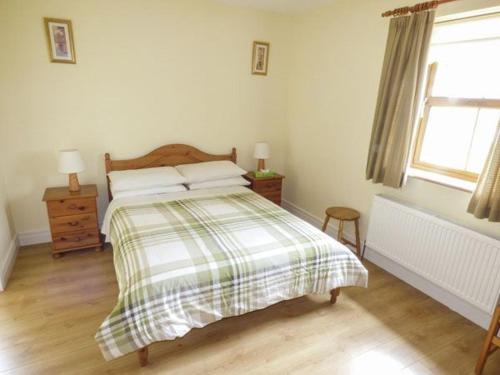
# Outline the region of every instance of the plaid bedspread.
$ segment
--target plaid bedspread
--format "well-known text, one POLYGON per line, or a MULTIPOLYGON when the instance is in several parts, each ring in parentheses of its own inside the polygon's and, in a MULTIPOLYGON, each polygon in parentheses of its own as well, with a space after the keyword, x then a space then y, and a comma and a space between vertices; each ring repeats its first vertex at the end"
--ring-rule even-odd
POLYGON ((106 360, 119 357, 156 341, 171 340, 184 335, 195 327, 202 327, 223 318, 242 314, 271 305, 280 301, 314 293, 326 293, 333 288, 347 286, 366 286, 368 272, 348 249, 320 231, 267 200, 248 190, 234 193, 219 193, 213 196, 189 197, 172 201, 156 201, 148 203, 128 203, 115 208, 111 216, 108 234, 114 249, 114 261, 119 287, 118 304, 101 325, 95 337, 106 360))

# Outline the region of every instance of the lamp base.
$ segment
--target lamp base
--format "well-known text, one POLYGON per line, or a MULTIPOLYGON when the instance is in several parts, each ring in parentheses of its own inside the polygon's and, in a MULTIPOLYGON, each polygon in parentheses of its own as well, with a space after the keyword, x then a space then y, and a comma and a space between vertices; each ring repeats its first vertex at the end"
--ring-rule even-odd
POLYGON ((265 159, 258 159, 257 171, 260 171, 265 170, 265 159))
POLYGON ((79 183, 78 178, 76 173, 70 173, 69 176, 69 191, 72 192, 79 192, 81 188, 79 183))

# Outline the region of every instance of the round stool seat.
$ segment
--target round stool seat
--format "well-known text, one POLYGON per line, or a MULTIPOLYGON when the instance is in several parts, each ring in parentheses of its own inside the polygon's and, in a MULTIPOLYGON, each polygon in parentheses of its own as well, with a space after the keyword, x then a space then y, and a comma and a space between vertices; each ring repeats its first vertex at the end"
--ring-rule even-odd
POLYGON ((352 221, 360 218, 360 213, 356 210, 351 208, 345 207, 330 207, 326 209, 326 215, 332 218, 339 220, 348 221, 352 221))

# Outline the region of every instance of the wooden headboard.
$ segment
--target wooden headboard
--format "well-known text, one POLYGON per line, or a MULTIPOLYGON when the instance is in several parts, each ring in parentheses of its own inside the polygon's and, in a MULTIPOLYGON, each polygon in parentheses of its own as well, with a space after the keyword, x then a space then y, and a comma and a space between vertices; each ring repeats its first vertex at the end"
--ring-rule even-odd
MULTIPOLYGON (((233 147, 231 153, 226 155, 215 155, 206 153, 192 146, 181 144, 170 144, 158 148, 143 156, 137 158, 125 160, 112 160, 109 153, 105 153, 105 162, 106 174, 112 171, 116 171, 168 166, 174 166, 184 164, 189 164, 208 161, 229 160, 235 163, 237 159, 236 148, 233 147)), ((107 184, 109 200, 112 200, 109 177, 107 177, 107 184)))

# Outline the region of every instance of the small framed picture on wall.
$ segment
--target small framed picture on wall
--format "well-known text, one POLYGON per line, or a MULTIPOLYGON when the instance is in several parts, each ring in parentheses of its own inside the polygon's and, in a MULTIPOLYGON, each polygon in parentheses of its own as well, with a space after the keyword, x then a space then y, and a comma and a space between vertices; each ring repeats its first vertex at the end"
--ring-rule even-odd
POLYGON ((254 41, 253 44, 252 72, 252 74, 259 75, 267 75, 268 70, 268 66, 269 52, 270 44, 266 42, 254 41))
POLYGON ((50 18, 44 18, 44 20, 48 42, 50 61, 60 63, 70 63, 75 64, 76 60, 74 47, 72 25, 70 20, 50 18))

